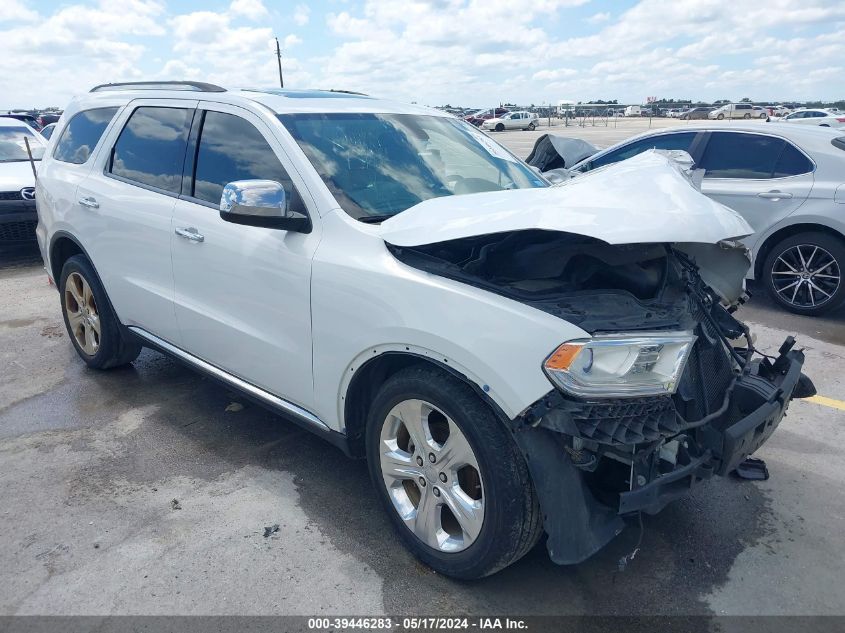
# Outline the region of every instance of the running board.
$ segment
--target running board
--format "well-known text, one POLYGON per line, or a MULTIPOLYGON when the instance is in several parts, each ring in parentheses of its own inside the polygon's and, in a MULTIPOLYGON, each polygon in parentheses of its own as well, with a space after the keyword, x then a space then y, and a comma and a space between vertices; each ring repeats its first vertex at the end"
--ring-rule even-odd
MULTIPOLYGON (((151 346, 176 358, 185 362, 191 366, 228 384, 275 410, 292 417, 303 426, 322 435, 329 433, 334 436, 339 435, 345 439, 345 435, 333 431, 330 427, 312 413, 267 391, 260 388, 183 350, 137 326, 127 326, 129 331, 142 339, 151 346)), ((337 444, 338 438, 330 438, 333 443, 337 444)))

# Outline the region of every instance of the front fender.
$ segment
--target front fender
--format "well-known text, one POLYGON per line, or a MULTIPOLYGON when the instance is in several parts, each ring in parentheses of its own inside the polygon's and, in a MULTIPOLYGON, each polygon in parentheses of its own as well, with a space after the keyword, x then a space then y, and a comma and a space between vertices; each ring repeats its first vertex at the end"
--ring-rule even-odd
POLYGON ((511 418, 547 393, 552 386, 542 370, 542 362, 560 343, 589 335, 577 326, 532 307, 495 294, 407 266, 393 257, 379 237, 349 228, 345 221, 329 214, 324 227, 324 237, 313 262, 312 307, 315 413, 336 431, 344 427, 342 399, 355 368, 368 358, 390 351, 411 352, 436 359, 467 377, 511 418))

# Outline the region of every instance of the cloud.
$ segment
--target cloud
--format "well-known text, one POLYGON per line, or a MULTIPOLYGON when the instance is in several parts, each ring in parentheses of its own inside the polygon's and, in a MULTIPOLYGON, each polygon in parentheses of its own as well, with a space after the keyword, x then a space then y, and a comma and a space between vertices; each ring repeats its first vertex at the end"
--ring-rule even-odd
POLYGON ((230 6, 229 10, 231 14, 245 17, 251 20, 256 20, 268 16, 269 12, 261 0, 233 0, 230 6))
POLYGON ((186 10, 178 0, 66 0, 52 10, 38 9, 23 0, 5 0, 0 16, 0 95, 7 97, 0 107, 59 105, 96 83, 146 78, 190 78, 233 86, 277 86, 279 72, 270 42, 277 33, 284 44, 283 65, 286 85, 346 88, 407 101, 483 106, 501 102, 535 103, 605 98, 637 103, 647 95, 704 99, 751 97, 755 99, 791 100, 840 98, 845 79, 845 3, 828 0, 696 0, 628 0, 627 8, 593 7, 585 0, 535 0, 525 3, 502 0, 333 0, 330 13, 317 19, 315 5, 298 0, 277 11, 264 0, 222 0, 222 4, 205 3, 200 10, 186 10))
POLYGON ((293 19, 295 23, 299 26, 303 26, 307 25, 310 19, 310 9, 307 5, 301 4, 296 6, 293 15, 293 19))
MULTIPOLYGON (((275 52, 274 32, 272 26, 240 25, 239 21, 240 13, 216 13, 204 10, 173 16, 169 22, 172 51, 178 56, 164 63, 157 74, 166 79, 168 72, 201 70, 201 78, 192 73, 192 77, 230 87, 259 86, 278 86, 278 70, 275 52)), ((283 67, 286 85, 303 85, 309 83, 310 77, 302 71, 299 59, 288 54, 289 49, 303 43, 299 35, 292 33, 283 38, 283 67)))
POLYGON ((0 11, 0 22, 29 22, 39 20, 39 14, 26 6, 19 0, 4 0, 2 13, 0 11))
POLYGON ((597 24, 608 21, 611 17, 611 14, 608 12, 600 12, 594 14, 585 20, 591 24, 597 24))

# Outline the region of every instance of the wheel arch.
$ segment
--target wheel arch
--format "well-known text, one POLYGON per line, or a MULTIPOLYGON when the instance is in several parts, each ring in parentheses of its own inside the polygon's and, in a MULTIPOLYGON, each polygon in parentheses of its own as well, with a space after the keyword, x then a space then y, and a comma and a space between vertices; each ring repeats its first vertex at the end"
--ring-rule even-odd
POLYGON ((782 240, 795 235, 806 232, 818 232, 827 234, 840 240, 845 241, 845 235, 835 229, 823 224, 811 222, 804 222, 800 223, 792 224, 780 228, 765 238, 757 253, 754 264, 754 271, 755 279, 761 279, 764 265, 773 247, 782 240))
POLYGON ((367 417, 371 405, 380 387, 391 376, 401 370, 414 365, 430 366, 463 382, 472 388, 481 399, 503 423, 507 424, 509 419, 502 408, 485 389, 490 388, 470 376, 466 371, 451 364, 447 358, 437 357, 427 350, 402 345, 403 350, 385 349, 381 351, 377 348, 371 351, 372 356, 358 366, 354 363, 349 367, 351 376, 341 394, 340 414, 347 440, 350 455, 357 458, 365 457, 365 433, 367 417))
POLYGON ((92 267, 95 265, 85 249, 77 239, 72 235, 64 231, 58 231, 52 236, 48 252, 50 271, 52 277, 57 286, 60 282, 61 272, 65 263, 70 257, 80 254, 84 255, 91 263, 92 267))

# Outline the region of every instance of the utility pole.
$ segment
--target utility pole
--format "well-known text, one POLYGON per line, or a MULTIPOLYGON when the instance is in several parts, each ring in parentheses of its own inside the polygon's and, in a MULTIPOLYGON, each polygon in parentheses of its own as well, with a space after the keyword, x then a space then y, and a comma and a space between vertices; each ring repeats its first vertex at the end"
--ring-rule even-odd
POLYGON ((276 51, 278 64, 280 87, 284 88, 282 69, 281 58, 281 53, 279 41, 277 37, 275 37, 276 47, 276 51))

